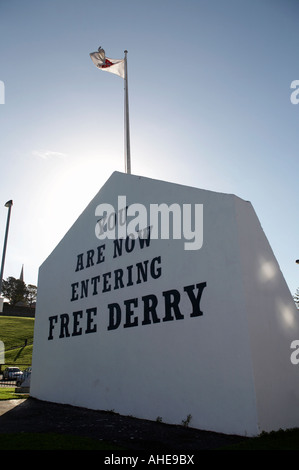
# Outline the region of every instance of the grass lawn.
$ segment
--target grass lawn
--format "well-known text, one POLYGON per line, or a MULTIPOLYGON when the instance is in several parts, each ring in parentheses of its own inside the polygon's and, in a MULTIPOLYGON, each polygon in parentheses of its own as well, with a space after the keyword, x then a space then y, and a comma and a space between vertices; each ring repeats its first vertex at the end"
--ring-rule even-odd
POLYGON ((31 365, 32 361, 32 357, 33 345, 29 345, 25 346, 23 345, 22 347, 7 351, 5 351, 5 361, 6 365, 2 366, 2 370, 9 366, 16 366, 23 370, 31 365))
POLYGON ((34 318, 28 317, 0 316, 0 340, 4 342, 5 350, 9 350, 9 349, 24 345, 26 338, 28 343, 33 343, 34 325, 34 318))
POLYGON ((17 366, 22 370, 31 365, 32 358, 34 327, 34 318, 7 316, 0 316, 0 340, 4 343, 5 353, 5 364, 2 364, 1 370, 3 370, 9 366, 17 366), (27 340, 27 346, 24 345, 27 340))
POLYGON ((0 401, 3 400, 21 399, 24 398, 28 397, 28 394, 15 393, 15 388, 17 387, 0 387, 0 401))

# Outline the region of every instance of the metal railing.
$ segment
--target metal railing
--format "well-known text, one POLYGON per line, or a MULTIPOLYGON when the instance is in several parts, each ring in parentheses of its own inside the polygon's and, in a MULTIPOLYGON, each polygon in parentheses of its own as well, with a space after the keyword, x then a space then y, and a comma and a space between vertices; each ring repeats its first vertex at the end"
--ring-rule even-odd
POLYGON ((18 385, 18 378, 9 378, 3 379, 3 374, 4 370, 8 367, 18 367, 23 372, 26 368, 31 366, 31 364, 27 363, 17 363, 9 364, 11 363, 7 363, 5 364, 1 364, 0 369, 0 387, 14 387, 18 385))

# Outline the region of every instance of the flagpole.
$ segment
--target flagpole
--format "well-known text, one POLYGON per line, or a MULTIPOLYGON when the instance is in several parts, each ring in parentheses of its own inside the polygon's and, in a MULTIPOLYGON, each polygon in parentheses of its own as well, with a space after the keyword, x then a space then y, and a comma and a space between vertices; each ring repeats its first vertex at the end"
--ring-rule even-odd
POLYGON ((125 169, 126 173, 131 174, 131 168, 130 145, 130 138, 129 117, 129 113, 128 90, 128 84, 127 61, 127 49, 123 52, 125 53, 124 66, 125 71, 124 75, 124 85, 125 111, 124 109, 125 115, 125 169))

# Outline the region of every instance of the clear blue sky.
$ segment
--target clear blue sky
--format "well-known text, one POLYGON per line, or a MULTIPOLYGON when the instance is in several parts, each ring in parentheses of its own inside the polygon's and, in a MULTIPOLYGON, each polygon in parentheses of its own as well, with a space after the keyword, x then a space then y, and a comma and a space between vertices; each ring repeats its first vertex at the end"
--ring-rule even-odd
POLYGON ((26 283, 37 284, 38 268, 105 182, 113 171, 124 171, 123 146, 123 79, 97 70, 90 60, 89 53, 102 46, 110 58, 123 58, 126 48, 128 56, 132 173, 209 190, 235 194, 252 203, 275 254, 292 294, 299 285, 299 267, 294 261, 299 258, 298 197, 299 106, 291 103, 291 82, 299 79, 299 2, 294 0, 5 0, 0 0, 0 79, 5 85, 5 104, 0 104, 0 244, 1 256, 7 213, 4 203, 11 198, 14 202, 11 220, 4 275, 18 277, 23 263, 26 283))

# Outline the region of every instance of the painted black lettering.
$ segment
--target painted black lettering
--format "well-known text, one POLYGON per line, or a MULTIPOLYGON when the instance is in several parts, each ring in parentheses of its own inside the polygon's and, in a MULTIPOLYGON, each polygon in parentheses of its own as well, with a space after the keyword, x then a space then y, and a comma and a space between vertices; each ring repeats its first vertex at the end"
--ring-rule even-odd
POLYGON ((78 317, 81 319, 83 315, 83 311, 81 310, 79 311, 73 312, 73 329, 72 336, 77 336, 82 334, 82 328, 79 328, 80 321, 78 318, 78 317))
POLYGON ((92 317, 97 315, 97 308, 95 307, 93 308, 86 309, 87 317, 87 326, 85 332, 87 334, 91 333, 95 333, 97 330, 97 326, 96 324, 92 324, 94 323, 94 318, 92 317))
POLYGON ((97 295, 98 293, 98 289, 97 291, 98 284, 100 281, 100 275, 99 275, 97 276, 96 276, 92 278, 91 279, 91 283, 93 287, 93 290, 92 295, 97 295))
POLYGON ((94 265, 93 259, 94 255, 94 251, 95 250, 91 249, 87 251, 87 261, 86 268, 87 268, 94 265))
POLYGON ((172 310, 177 320, 185 318, 184 317, 181 313, 179 307, 180 299, 180 295, 179 291, 175 290, 170 290, 162 293, 165 299, 165 316, 162 321, 170 321, 174 320, 174 317, 172 315, 172 310))
POLYGON ((125 248, 128 253, 132 252, 135 246, 135 239, 133 237, 127 236, 125 242, 125 248))
POLYGON ((113 258, 116 258, 118 256, 122 256, 122 249, 123 239, 117 239, 113 241, 114 245, 114 251, 113 258))
POLYGON ((133 319, 132 316, 134 313, 135 312, 131 309, 131 305, 133 305, 133 307, 137 307, 138 305, 138 299, 136 298, 132 299, 126 300, 124 302, 126 308, 125 312, 126 316, 126 321, 124 324, 124 328, 133 327, 138 325, 138 318, 135 316, 133 319))
POLYGON ((153 259, 150 264, 150 269, 151 277, 154 279, 156 279, 160 277, 162 272, 162 268, 160 267, 157 268, 156 265, 156 263, 161 264, 161 256, 158 256, 153 259))
POLYGON ((120 304, 114 303, 108 305, 109 313, 109 324, 107 329, 109 330, 113 330, 118 328, 120 324, 121 320, 121 309, 119 305, 120 304))
POLYGON ((49 329, 49 333, 48 340, 52 340, 53 339, 53 335, 54 323, 57 323, 58 319, 58 316, 57 315, 49 317, 49 323, 50 321, 49 329))
POLYGON ((78 295, 76 291, 77 288, 79 284, 80 283, 76 282, 72 284, 71 285, 71 289, 72 293, 71 300, 72 301, 78 300, 78 295))
POLYGON ((129 286, 133 285, 132 277, 132 273, 133 265, 129 265, 131 266, 127 266, 128 279, 127 286, 129 286))
POLYGON ((98 246, 97 249, 97 264, 99 264, 105 261, 104 251, 105 249, 105 243, 104 245, 98 246))
POLYGON ((116 269, 114 272, 115 282, 114 289, 123 288, 124 286, 123 279, 122 281, 123 275, 123 270, 121 269, 116 269))
POLYGON ((146 282, 147 280, 147 272, 148 260, 145 260, 145 261, 137 263, 136 265, 137 269, 137 279, 136 283, 138 284, 142 282, 146 282), (142 276, 142 280, 141 278, 142 276))
POLYGON ((203 313, 200 309, 200 303, 203 291, 203 289, 207 286, 206 282, 204 282, 196 284, 196 288, 198 289, 196 297, 194 293, 195 285, 192 285, 184 287, 184 291, 187 292, 189 298, 191 302, 193 309, 190 315, 190 317, 194 317, 203 315, 203 313))
POLYGON ((81 299, 88 296, 88 289, 89 279, 85 279, 87 280, 82 280, 81 283, 81 295, 80 297, 81 299))
POLYGON ((146 246, 150 246, 150 236, 151 226, 149 226, 144 229, 139 231, 139 237, 138 235, 139 240, 139 244, 141 249, 142 249, 146 246))
POLYGON ((157 298, 156 296, 152 294, 152 295, 143 296, 142 299, 144 303, 144 318, 142 322, 142 325, 147 325, 153 323, 151 322, 156 323, 160 322, 160 320, 157 315, 156 309, 158 302, 157 298), (151 320, 152 317, 152 322, 151 320))
POLYGON ((111 289, 110 280, 111 276, 111 272, 107 272, 109 273, 105 273, 102 275, 103 279, 103 288, 102 292, 109 292, 111 289))
POLYGON ((83 260, 83 253, 82 253, 78 255, 77 256, 77 264, 75 272, 76 270, 76 272, 80 270, 84 269, 83 260))
POLYGON ((60 333, 59 338, 69 337, 70 335, 68 328, 69 320, 69 315, 66 313, 60 315, 60 333))

